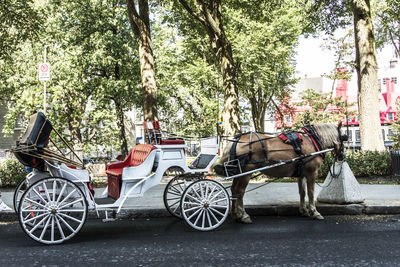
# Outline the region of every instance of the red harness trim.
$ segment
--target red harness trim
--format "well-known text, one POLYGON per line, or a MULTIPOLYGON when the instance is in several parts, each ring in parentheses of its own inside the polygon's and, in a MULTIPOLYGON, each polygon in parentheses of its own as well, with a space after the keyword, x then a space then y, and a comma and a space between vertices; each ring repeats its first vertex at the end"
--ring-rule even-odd
MULTIPOLYGON (((315 139, 313 135, 308 131, 306 130, 308 129, 303 128, 303 130, 310 138, 317 152, 320 151, 321 151, 321 149, 315 139)), ((325 154, 320 154, 323 159, 325 158, 325 154)))
MULTIPOLYGON (((285 144, 288 139, 287 136, 283 133, 278 136, 285 144)), ((302 140, 302 138, 298 132, 295 132, 299 139, 300 140, 302 140)))

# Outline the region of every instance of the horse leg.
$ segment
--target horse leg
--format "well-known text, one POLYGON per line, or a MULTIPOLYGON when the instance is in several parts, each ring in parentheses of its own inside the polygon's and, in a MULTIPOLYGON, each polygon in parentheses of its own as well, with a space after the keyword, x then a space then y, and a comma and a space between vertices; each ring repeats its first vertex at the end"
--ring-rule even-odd
POLYGON ((306 178, 304 177, 299 177, 298 180, 298 186, 300 198, 299 211, 301 215, 306 217, 310 216, 307 208, 305 202, 305 194, 306 182, 306 178))
POLYGON ((307 177, 307 189, 309 205, 309 209, 310 217, 320 220, 324 219, 324 218, 317 210, 315 205, 314 194, 315 181, 318 174, 318 172, 314 172, 313 174, 307 177))
POLYGON ((250 217, 246 212, 243 205, 243 197, 247 186, 251 177, 251 175, 247 175, 239 178, 234 179, 231 187, 232 195, 232 199, 231 214, 232 218, 238 222, 250 224, 252 221, 250 217))

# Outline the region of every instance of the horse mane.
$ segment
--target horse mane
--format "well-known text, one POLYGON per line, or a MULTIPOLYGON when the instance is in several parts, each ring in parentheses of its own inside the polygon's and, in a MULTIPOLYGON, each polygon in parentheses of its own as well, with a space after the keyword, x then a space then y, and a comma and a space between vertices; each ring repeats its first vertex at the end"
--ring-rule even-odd
POLYGON ((324 123, 319 123, 321 124, 317 124, 313 125, 313 126, 317 132, 321 140, 322 144, 324 148, 330 148, 335 147, 333 146, 340 143, 340 142, 338 134, 338 128, 334 124, 324 123))

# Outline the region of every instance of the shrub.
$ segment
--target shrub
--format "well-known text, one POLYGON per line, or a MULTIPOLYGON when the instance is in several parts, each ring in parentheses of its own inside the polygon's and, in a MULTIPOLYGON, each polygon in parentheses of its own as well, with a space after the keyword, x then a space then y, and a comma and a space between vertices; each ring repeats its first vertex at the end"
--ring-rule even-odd
POLYGON ((18 161, 17 160, 12 158, 9 158, 4 161, 0 163, 0 185, 3 186, 15 186, 19 184, 19 182, 26 178, 26 174, 25 167, 18 161))
MULTIPOLYGON (((349 165, 351 169, 356 177, 383 176, 392 175, 392 164, 390 152, 364 151, 356 151, 356 152, 347 150, 346 153, 346 161, 349 165)), ((319 172, 319 177, 324 178, 328 175, 329 169, 333 162, 332 157, 332 153, 328 153, 325 158, 324 162, 319 172)))

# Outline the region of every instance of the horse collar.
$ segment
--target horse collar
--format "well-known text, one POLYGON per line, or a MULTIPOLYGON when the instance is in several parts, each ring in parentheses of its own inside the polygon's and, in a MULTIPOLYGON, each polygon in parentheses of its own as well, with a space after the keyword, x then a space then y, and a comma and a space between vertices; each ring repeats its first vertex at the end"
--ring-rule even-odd
MULTIPOLYGON (((320 151, 323 149, 322 142, 317 132, 313 126, 311 125, 307 125, 302 128, 302 129, 310 138, 316 150, 316 151, 320 151)), ((325 154, 321 154, 321 157, 324 158, 325 154)))

